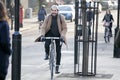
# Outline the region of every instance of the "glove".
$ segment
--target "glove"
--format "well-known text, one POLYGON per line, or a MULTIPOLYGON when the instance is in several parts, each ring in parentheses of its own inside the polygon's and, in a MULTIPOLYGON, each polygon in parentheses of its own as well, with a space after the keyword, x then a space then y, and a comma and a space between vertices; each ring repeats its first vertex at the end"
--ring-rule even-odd
POLYGON ((40 41, 43 42, 45 41, 45 37, 43 36, 44 35, 40 36, 40 41))
POLYGON ((60 40, 61 42, 65 42, 63 35, 62 37, 61 35, 60 40))

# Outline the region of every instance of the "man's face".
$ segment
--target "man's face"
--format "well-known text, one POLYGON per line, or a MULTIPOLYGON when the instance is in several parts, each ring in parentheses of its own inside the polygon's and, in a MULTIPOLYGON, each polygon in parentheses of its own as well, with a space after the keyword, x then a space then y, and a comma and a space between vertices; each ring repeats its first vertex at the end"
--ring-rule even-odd
POLYGON ((58 10, 56 9, 51 9, 51 12, 52 16, 56 16, 58 14, 58 10))

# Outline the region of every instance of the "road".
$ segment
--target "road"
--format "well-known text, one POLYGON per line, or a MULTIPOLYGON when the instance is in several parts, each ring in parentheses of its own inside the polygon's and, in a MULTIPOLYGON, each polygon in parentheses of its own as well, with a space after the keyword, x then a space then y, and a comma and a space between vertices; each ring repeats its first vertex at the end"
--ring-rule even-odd
MULTIPOLYGON (((40 79, 40 80, 44 79, 45 80, 49 80, 50 77, 49 72, 50 74, 49 69, 48 61, 44 60, 44 53, 45 55, 44 48, 44 43, 38 42, 34 42, 35 39, 39 36, 38 23, 37 24, 36 20, 33 20, 32 24, 28 23, 28 24, 24 26, 34 25, 32 27, 28 29, 22 30, 20 32, 22 35, 22 63, 21 72, 22 80, 36 80, 40 79)), ((67 35, 67 39, 69 44, 68 43, 68 48, 64 45, 63 44, 62 51, 62 59, 60 68, 61 68, 62 73, 73 73, 74 68, 74 22, 70 23, 72 22, 67 21, 68 31, 67 35), (70 70, 69 72, 69 68, 72 68, 71 72, 70 70), (73 65, 67 66, 72 63, 73 65)), ((104 28, 102 26, 102 22, 103 14, 105 14, 105 12, 102 12, 99 16, 99 28, 98 33, 99 31, 98 38, 99 39, 98 42, 99 44, 98 49, 101 49, 98 51, 105 51, 100 53, 102 54, 100 54, 100 55, 105 53, 105 52, 107 52, 103 47, 103 45, 107 47, 107 48, 111 48, 111 50, 113 49, 112 45, 114 44, 105 44, 102 35, 103 37, 104 28), (109 46, 109 47, 106 46, 110 45, 109 46)), ((117 13, 116 11, 112 11, 113 15, 115 19, 113 26, 113 32, 116 25, 116 17, 117 19, 116 15, 117 13)), ((11 75, 11 64, 10 62, 9 72, 7 76, 7 80, 12 80, 10 79, 11 75)), ((109 51, 110 53, 106 53, 107 54, 112 54, 111 51, 109 51)), ((14 31, 11 31, 11 33, 12 35, 14 31)), ((113 37, 112 40, 110 41, 113 41, 113 37)), ((54 75, 57 76, 59 75, 54 75)))

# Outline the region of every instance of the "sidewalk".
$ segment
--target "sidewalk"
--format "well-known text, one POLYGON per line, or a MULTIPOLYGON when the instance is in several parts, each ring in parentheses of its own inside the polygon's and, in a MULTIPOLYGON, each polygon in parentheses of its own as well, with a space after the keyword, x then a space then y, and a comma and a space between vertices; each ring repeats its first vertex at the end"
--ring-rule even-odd
MULTIPOLYGON (((38 24, 37 16, 33 16, 32 18, 24 18, 23 21, 23 27, 18 29, 20 30, 18 31, 22 31, 30 29, 39 25, 38 24)), ((10 30, 11 28, 11 21, 10 23, 10 30)), ((13 28, 12 32, 14 30, 14 26, 13 28)))
MULTIPOLYGON (((62 64, 60 68, 61 73, 59 74, 55 74, 55 80, 119 80, 120 78, 120 62, 119 58, 113 58, 113 47, 114 37, 112 37, 111 42, 107 44, 104 42, 102 33, 98 33, 99 39, 98 38, 97 58, 97 75, 95 76, 89 76, 85 77, 74 75, 74 43, 73 45, 74 41, 73 36, 74 36, 74 32, 70 32, 70 35, 68 41, 69 46, 70 46, 68 50, 64 49, 62 51, 63 55, 62 60, 62 64)), ((29 65, 29 68, 28 65, 22 65, 22 79, 20 80, 50 80, 50 75, 49 68, 45 66, 49 64, 42 59, 39 60, 41 60, 40 62, 46 63, 44 64, 40 64, 40 63, 36 65, 29 65)), ((19 30, 21 31, 25 30, 30 29, 35 26, 37 26, 37 19, 35 16, 34 18, 30 19, 24 19, 24 27, 19 30), (33 22, 33 21, 36 22, 34 25, 33 22)), ((29 55, 31 53, 38 53, 38 51, 35 51, 35 48, 31 47, 28 47, 25 51, 27 54, 28 50, 32 49, 33 50, 29 51, 29 55)), ((11 80, 10 77, 10 71, 9 73, 6 80, 11 80)), ((36 61, 40 59, 35 58, 37 59, 31 59, 31 62, 29 61, 31 63, 34 61, 32 60, 36 61)), ((35 44, 35 46, 41 46, 36 44, 35 44)), ((8 68, 11 69, 11 68, 12 67, 8 68)), ((63 48, 65 48, 64 46, 63 48)), ((43 49, 42 47, 41 49, 43 49)), ((25 62, 27 62, 26 60, 25 62)))

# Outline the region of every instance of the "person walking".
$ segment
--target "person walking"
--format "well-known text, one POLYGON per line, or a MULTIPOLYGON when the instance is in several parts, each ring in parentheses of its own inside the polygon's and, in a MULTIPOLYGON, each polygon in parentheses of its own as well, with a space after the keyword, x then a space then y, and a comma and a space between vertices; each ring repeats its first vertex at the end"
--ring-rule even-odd
MULTIPOLYGON (((46 17, 42 26, 41 27, 41 32, 40 30, 41 34, 41 38, 42 36, 49 37, 59 37, 63 40, 65 41, 65 45, 66 43, 66 39, 67 25, 65 21, 65 17, 63 15, 59 14, 58 13, 59 10, 57 5, 52 5, 51 10, 51 14, 50 14, 46 17)), ((59 70, 59 68, 61 60, 61 48, 62 46, 60 44, 60 40, 55 40, 56 44, 56 73, 60 73, 59 70)), ((49 58, 49 48, 51 41, 49 40, 45 40, 45 52, 46 52, 45 56, 45 60, 48 60, 49 58)))
POLYGON ((45 5, 42 5, 39 11, 38 12, 38 21, 44 21, 45 17, 47 14, 45 9, 45 5))
POLYGON ((104 22, 108 22, 109 24, 109 26, 108 26, 110 33, 111 38, 112 36, 112 24, 114 20, 113 16, 108 8, 106 11, 106 14, 104 16, 102 21, 104 22))
POLYGON ((9 27, 7 20, 8 19, 6 11, 5 6, 3 3, 3 2, 0 1, 0 80, 5 80, 6 76, 8 71, 7 72, 9 64, 9 59, 11 52, 10 46, 11 48, 10 44, 9 27))
POLYGON ((88 31, 89 39, 91 39, 91 28, 93 20, 93 15, 94 17, 93 11, 90 9, 88 9, 86 13, 87 15, 87 21, 88 31))

